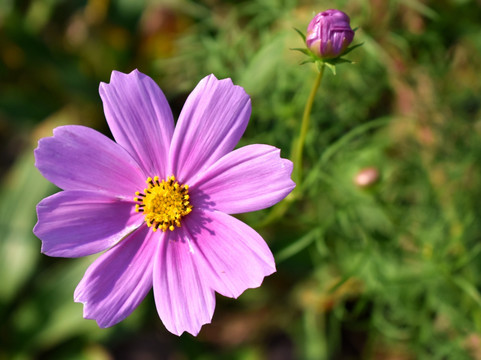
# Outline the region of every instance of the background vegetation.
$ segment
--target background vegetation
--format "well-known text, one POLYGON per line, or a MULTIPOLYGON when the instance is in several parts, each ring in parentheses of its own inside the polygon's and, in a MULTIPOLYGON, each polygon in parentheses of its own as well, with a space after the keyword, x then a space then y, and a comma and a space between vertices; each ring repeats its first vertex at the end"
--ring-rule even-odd
POLYGON ((129 0, 1 0, 0 5, 0 259, 0 359, 481 359, 481 141, 481 4, 479 0, 304 0, 182 1, 129 0), (337 76, 326 73, 313 110, 305 154, 305 182, 297 199, 290 199, 284 215, 272 218, 270 209, 240 216, 263 235, 276 256, 278 272, 265 280, 261 288, 248 291, 235 301, 218 295, 213 324, 204 326, 198 338, 187 335, 176 337, 166 331, 156 313, 151 294, 128 319, 110 329, 99 329, 94 321, 82 319, 82 305, 73 302, 73 291, 92 259, 58 259, 40 255, 40 242, 31 232, 36 221, 35 204, 44 197, 58 191, 35 170, 32 152, 39 138, 51 135, 53 127, 64 124, 85 124, 108 134, 98 90, 100 81, 108 82, 112 69, 128 72, 136 68, 156 79, 178 115, 186 97, 200 79, 211 72, 243 86, 252 97, 253 114, 242 144, 267 143, 281 148, 283 156, 288 158, 316 70, 310 65, 299 66, 302 55, 289 49, 303 46, 293 27, 304 30, 314 13, 330 8, 338 8, 351 15, 351 25, 359 27, 354 43, 365 42, 361 48, 348 55, 357 65, 339 67, 337 76), (360 187, 355 177, 368 167, 379 173, 376 183, 360 187))

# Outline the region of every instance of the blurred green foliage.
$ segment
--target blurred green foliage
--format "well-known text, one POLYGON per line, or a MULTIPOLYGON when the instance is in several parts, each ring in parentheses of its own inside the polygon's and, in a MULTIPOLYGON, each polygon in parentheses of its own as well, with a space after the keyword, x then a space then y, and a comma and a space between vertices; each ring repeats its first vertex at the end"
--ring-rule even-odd
POLYGON ((481 3, 474 0, 370 0, 306 1, 284 0, 205 1, 0 0, 0 126, 2 182, 0 208, 0 359, 389 359, 481 359, 481 140, 481 3), (108 82, 112 69, 128 72, 136 68, 156 79, 178 115, 186 96, 200 79, 210 73, 231 78, 252 96, 253 115, 241 145, 266 142, 282 149, 283 157, 289 157, 315 71, 310 65, 298 66, 303 57, 290 49, 303 46, 293 28, 305 29, 314 13, 330 8, 339 8, 350 15, 352 26, 359 26, 354 43, 365 43, 348 57, 357 63, 353 66, 339 66, 337 76, 326 73, 313 110, 304 159, 305 181, 296 198, 287 199, 285 206, 240 216, 262 234, 276 255, 278 272, 265 280, 261 288, 247 291, 236 301, 219 296, 213 324, 204 326, 197 339, 185 334, 179 338, 167 332, 156 314, 151 295, 127 320, 109 329, 99 329, 94 321, 82 319, 82 305, 73 303, 73 290, 92 259, 53 259, 40 254, 40 241, 30 232, 36 221, 34 204, 56 190, 35 170, 32 152, 39 137, 50 136, 54 126, 71 123, 88 125, 108 133, 98 92, 99 81, 108 82), (377 180, 366 187, 356 182, 360 173, 368 168, 379 174, 377 180))

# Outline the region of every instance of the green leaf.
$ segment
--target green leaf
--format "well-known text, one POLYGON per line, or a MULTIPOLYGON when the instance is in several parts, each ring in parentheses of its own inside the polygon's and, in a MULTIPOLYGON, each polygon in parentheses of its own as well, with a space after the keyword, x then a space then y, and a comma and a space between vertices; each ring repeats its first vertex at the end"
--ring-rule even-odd
POLYGON ((285 50, 285 39, 286 33, 280 33, 274 37, 262 47, 257 52, 253 57, 242 75, 239 82, 250 95, 253 96, 260 93, 276 78, 276 74, 282 61, 282 54, 285 50))
POLYGON ((275 256, 277 263, 285 260, 293 256, 306 248, 311 244, 318 238, 322 236, 322 231, 320 227, 316 227, 305 235, 298 239, 288 246, 277 253, 275 256))
POLYGON ((40 241, 33 235, 32 230, 36 220, 35 206, 49 191, 53 187, 40 173, 34 166, 33 150, 29 150, 20 157, 8 175, 6 181, 3 185, 0 194, 2 201, 0 205, 0 230, 2 234, 2 240, 0 244, 0 295, 0 301, 7 301, 12 298, 34 269, 40 254, 40 241))

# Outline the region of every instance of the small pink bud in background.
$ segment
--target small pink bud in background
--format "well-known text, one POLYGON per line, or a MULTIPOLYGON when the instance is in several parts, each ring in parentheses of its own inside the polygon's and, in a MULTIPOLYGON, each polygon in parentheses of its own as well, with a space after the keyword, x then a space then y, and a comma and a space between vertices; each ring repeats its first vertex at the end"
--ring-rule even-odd
POLYGON ((362 187, 367 187, 372 185, 377 182, 379 178, 379 174, 378 170, 374 167, 368 167, 359 171, 356 175, 354 181, 357 186, 362 187))
POLYGON ((343 54, 353 40, 354 36, 354 32, 350 26, 350 18, 343 12, 339 10, 331 9, 317 14, 308 25, 306 39, 306 44, 310 51, 322 59, 328 59, 335 58, 343 54))

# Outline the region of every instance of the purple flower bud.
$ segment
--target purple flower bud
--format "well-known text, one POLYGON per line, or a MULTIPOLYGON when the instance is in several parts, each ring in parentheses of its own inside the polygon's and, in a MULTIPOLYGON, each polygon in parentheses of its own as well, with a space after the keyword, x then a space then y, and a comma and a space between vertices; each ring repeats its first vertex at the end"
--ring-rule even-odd
POLYGON ((350 18, 343 12, 339 10, 331 9, 317 14, 312 20, 308 26, 307 30, 306 43, 307 47, 316 55, 323 59, 329 59, 338 57, 345 51, 354 38, 354 32, 350 26, 350 18))

